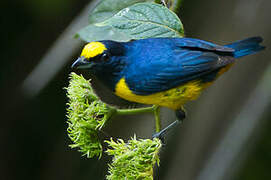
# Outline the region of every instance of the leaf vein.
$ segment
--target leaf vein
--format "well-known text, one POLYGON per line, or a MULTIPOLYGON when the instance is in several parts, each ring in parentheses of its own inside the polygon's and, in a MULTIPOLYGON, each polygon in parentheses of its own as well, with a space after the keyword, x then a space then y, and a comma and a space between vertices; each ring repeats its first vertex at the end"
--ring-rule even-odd
POLYGON ((134 12, 140 14, 146 18, 148 21, 149 19, 149 17, 147 15, 140 11, 134 10, 136 9, 132 9, 129 11, 134 12))
POLYGON ((150 21, 137 20, 131 19, 128 17, 126 17, 126 19, 132 22, 136 22, 141 24, 145 24, 143 23, 147 24, 151 24, 157 26, 163 27, 165 29, 169 29, 167 30, 173 31, 178 34, 181 35, 181 32, 177 31, 177 30, 170 27, 156 22, 150 21))
POLYGON ((158 28, 157 26, 153 26, 155 27, 151 27, 151 28, 140 31, 139 32, 131 33, 131 35, 134 35, 142 33, 146 33, 148 31, 158 28))

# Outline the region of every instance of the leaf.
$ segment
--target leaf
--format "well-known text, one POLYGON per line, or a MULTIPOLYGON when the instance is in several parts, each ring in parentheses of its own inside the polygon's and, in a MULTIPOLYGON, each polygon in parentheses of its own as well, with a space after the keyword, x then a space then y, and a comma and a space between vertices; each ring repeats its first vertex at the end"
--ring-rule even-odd
POLYGON ((138 39, 156 37, 183 37, 184 33, 183 26, 178 16, 167 8, 161 5, 153 3, 140 3, 133 5, 122 10, 110 18, 101 23, 97 23, 94 25, 101 26, 112 26, 115 30, 119 32, 124 33, 132 39, 138 39))
POLYGON ((89 17, 89 22, 90 24, 86 27, 80 30, 75 36, 76 38, 78 37, 84 41, 86 42, 104 40, 126 41, 130 40, 132 38, 128 38, 128 36, 123 33, 119 32, 115 30, 110 26, 97 27, 97 26, 93 25, 98 22, 101 22, 111 17, 122 9, 127 7, 136 3, 149 1, 153 1, 151 0, 102 0, 90 14, 89 17))
POLYGON ((112 27, 108 26, 98 27, 94 25, 91 24, 86 27, 80 30, 76 35, 76 37, 79 37, 86 42, 94 41, 107 40, 123 41, 127 41, 130 40, 125 34, 114 30, 112 27))
POLYGON ((111 17, 118 12, 123 9, 134 4, 142 2, 147 2, 147 1, 151 2, 153 0, 102 0, 90 14, 89 17, 89 23, 96 23, 101 22, 111 17))

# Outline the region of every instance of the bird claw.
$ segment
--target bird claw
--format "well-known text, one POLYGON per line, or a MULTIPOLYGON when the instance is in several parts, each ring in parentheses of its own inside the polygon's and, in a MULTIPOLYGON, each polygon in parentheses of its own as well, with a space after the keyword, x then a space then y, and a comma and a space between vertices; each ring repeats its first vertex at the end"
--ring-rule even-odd
POLYGON ((165 134, 163 133, 161 133, 161 130, 160 132, 153 134, 152 136, 153 140, 154 138, 158 138, 162 143, 162 145, 163 145, 167 144, 165 142, 165 134))
POLYGON ((156 133, 151 137, 156 138, 157 138, 161 140, 163 145, 165 145, 165 136, 167 132, 179 124, 180 122, 181 121, 177 120, 175 121, 159 132, 156 133))

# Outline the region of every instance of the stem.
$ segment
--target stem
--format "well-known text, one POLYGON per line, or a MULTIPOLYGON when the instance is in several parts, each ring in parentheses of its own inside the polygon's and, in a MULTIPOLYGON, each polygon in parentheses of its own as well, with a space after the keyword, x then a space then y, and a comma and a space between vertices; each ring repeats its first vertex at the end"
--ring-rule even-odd
POLYGON ((156 133, 160 132, 161 130, 161 124, 160 111, 160 107, 159 106, 155 106, 154 109, 155 122, 156 128, 156 133))
POLYGON ((182 0, 171 0, 172 2, 172 6, 171 4, 170 10, 171 10, 177 14, 179 10, 180 6, 182 2, 182 0))
POLYGON ((141 108, 131 109, 114 109, 114 115, 131 115, 141 113, 154 113, 155 119, 156 132, 160 132, 161 128, 161 124, 160 111, 160 107, 155 105, 154 105, 150 107, 141 108))
POLYGON ((161 124, 160 111, 160 107, 155 105, 154 105, 150 107, 141 108, 131 109, 115 109, 114 115, 131 115, 141 113, 154 113, 155 119, 156 132, 160 132, 161 128, 161 124))
POLYGON ((154 112, 155 108, 154 110, 155 106, 151 106, 151 107, 140 108, 132 109, 116 109, 116 115, 131 115, 141 113, 150 113, 154 112))
POLYGON ((167 1, 169 0, 155 0, 154 2, 159 4, 162 3, 165 7, 169 7, 167 5, 167 1))
POLYGON ((182 2, 182 0, 167 0, 168 1, 164 0, 154 0, 154 2, 159 4, 162 3, 171 10, 177 14, 179 10, 180 6, 182 2), (169 8, 167 5, 168 4, 170 4, 170 6, 169 8), (170 1, 170 3, 168 2, 170 1))

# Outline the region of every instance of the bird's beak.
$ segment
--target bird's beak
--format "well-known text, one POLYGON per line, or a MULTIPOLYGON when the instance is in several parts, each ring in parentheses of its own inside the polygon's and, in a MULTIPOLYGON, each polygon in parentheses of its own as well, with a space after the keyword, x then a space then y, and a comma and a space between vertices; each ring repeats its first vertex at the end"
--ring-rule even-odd
POLYGON ((79 57, 72 65, 71 68, 76 69, 84 69, 89 68, 94 64, 90 62, 86 60, 87 59, 83 57, 79 57))

